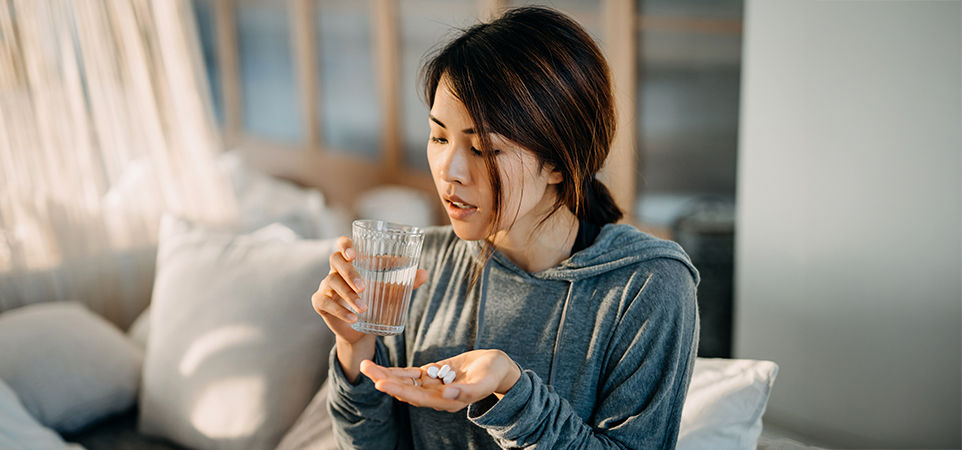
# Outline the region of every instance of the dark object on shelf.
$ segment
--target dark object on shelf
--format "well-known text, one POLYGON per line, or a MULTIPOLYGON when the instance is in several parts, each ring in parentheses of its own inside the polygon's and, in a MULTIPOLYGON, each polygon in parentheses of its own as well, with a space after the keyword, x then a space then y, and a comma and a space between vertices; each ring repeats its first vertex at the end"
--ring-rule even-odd
POLYGON ((683 247, 700 273, 701 279, 698 289, 698 302, 701 328, 698 349, 698 357, 719 357, 730 358, 732 350, 735 207, 733 201, 719 198, 697 198, 678 217, 672 225, 673 239, 683 247))

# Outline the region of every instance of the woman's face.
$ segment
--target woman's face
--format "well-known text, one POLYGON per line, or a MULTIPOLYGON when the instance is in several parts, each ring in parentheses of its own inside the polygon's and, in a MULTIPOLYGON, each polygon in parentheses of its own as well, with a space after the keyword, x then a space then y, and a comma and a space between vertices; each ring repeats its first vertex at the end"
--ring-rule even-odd
POLYGON ((489 135, 495 153, 503 191, 502 218, 493 229, 491 223, 495 216, 493 208, 495 195, 480 148, 480 138, 474 133, 472 121, 463 103, 452 94, 446 81, 446 77, 442 77, 437 89, 429 120, 431 134, 427 147, 427 157, 437 190, 456 234, 463 240, 479 240, 487 238, 502 230, 523 231, 531 230, 553 205, 555 192, 553 185, 561 181, 560 173, 540 164, 533 154, 497 134, 489 135))

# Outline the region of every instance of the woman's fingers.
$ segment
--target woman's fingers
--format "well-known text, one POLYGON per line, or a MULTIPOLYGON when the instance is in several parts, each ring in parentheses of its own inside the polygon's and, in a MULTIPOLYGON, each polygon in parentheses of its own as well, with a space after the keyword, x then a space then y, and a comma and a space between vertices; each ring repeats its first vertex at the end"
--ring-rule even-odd
POLYGON ((367 310, 367 306, 360 297, 347 283, 342 277, 337 274, 329 275, 328 286, 333 292, 345 302, 356 312, 363 312, 367 310))
POLYGON ((417 407, 427 407, 452 412, 458 411, 467 406, 467 403, 449 398, 444 397, 444 392, 450 387, 442 385, 424 386, 422 385, 416 386, 412 383, 406 383, 393 378, 388 380, 380 380, 375 382, 375 388, 402 401, 417 407))
POLYGON ((364 284, 361 278, 352 263, 356 256, 353 247, 352 241, 347 236, 343 236, 338 239, 337 244, 338 250, 331 255, 330 262, 332 272, 336 271, 351 287, 356 293, 364 290, 364 284))
POLYGON ((352 239, 346 236, 341 236, 337 239, 336 244, 338 251, 344 255, 345 259, 349 261, 353 260, 354 256, 353 243, 352 239))
MULTIPOLYGON (((383 367, 369 360, 366 360, 361 362, 360 371, 373 380, 402 379, 420 378, 421 374, 421 369, 416 367, 406 367, 402 368, 396 367, 383 367)), ((412 387, 415 384, 411 383, 412 387)))
POLYGON ((324 316, 332 316, 349 323, 352 323, 357 320, 356 316, 348 307, 347 303, 340 303, 343 301, 338 297, 322 293, 322 291, 319 291, 312 296, 312 303, 316 312, 324 316))
POLYGON ((455 412, 480 399, 485 395, 477 395, 478 386, 457 383, 443 384, 440 378, 434 378, 427 376, 427 369, 431 367, 442 367, 447 360, 417 368, 415 367, 400 368, 384 367, 370 361, 361 362, 361 372, 368 376, 375 384, 376 389, 409 404, 418 407, 428 407, 439 410, 455 412), (415 385, 414 379, 418 380, 415 385))
POLYGON ((335 301, 338 307, 337 312, 338 317, 343 320, 349 323, 353 323, 357 321, 358 318, 355 312, 353 312, 357 310, 355 308, 347 303, 347 301, 342 298, 337 298, 335 301))
POLYGON ((413 287, 416 289, 422 285, 427 281, 428 277, 427 271, 424 269, 417 269, 415 279, 413 287))
POLYGON ((370 361, 361 362, 360 370, 374 382, 376 389, 402 401, 417 407, 428 407, 439 410, 455 412, 491 394, 495 383, 490 377, 497 375, 493 373, 476 374, 466 373, 459 368, 467 356, 484 356, 483 352, 471 352, 456 357, 417 367, 408 367, 402 368, 384 367, 370 361), (441 377, 433 370, 442 368, 446 364, 455 375, 454 380, 447 384, 443 383, 441 377), (429 373, 434 373, 435 377, 431 377, 429 373))

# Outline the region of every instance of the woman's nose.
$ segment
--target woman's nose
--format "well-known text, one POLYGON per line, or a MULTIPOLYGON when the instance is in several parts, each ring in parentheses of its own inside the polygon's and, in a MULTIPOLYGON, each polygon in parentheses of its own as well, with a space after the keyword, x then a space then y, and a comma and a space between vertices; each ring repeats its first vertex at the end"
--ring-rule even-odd
POLYGON ((453 146, 444 156, 442 163, 440 174, 443 180, 451 183, 466 184, 470 181, 469 172, 465 155, 466 152, 459 148, 453 146))

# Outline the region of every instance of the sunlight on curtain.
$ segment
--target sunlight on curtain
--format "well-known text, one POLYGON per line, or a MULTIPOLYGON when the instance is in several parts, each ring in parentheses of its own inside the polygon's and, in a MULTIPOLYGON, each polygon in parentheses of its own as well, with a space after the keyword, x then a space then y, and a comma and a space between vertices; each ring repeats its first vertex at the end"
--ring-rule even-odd
POLYGON ((203 77, 193 15, 186 0, 0 0, 0 278, 0 312, 13 304, 76 297, 79 290, 89 295, 108 294, 107 289, 124 287, 101 283, 102 292, 79 289, 79 284, 114 277, 129 267, 132 250, 155 247, 160 214, 166 210, 185 218, 210 223, 227 223, 236 220, 236 203, 227 180, 215 170, 214 161, 220 145, 210 106, 210 93, 203 77), (33 299, 40 294, 57 298, 33 299))

